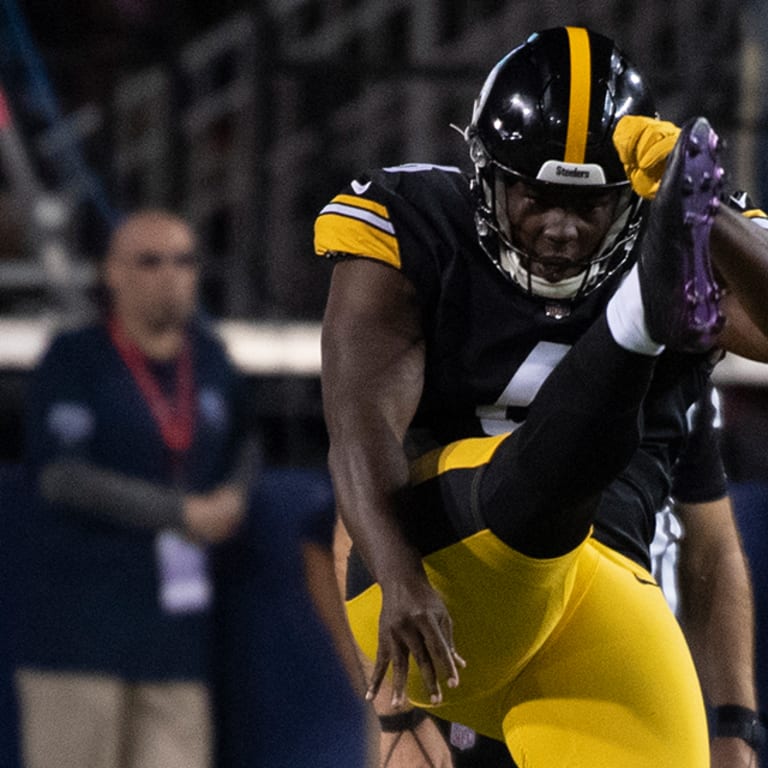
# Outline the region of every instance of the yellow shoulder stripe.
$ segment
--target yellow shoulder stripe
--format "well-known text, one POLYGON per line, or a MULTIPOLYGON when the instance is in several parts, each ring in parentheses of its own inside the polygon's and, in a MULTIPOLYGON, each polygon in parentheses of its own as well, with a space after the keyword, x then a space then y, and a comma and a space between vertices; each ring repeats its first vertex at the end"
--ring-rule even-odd
POLYGON ((412 462, 410 466, 410 477, 412 484, 417 484, 430 479, 450 470, 474 468, 488 463, 501 442, 508 437, 509 432, 495 436, 463 439, 427 453, 412 462))
POLYGON ((315 223, 314 249, 317 255, 325 255, 330 252, 343 252, 368 257, 379 260, 397 268, 401 268, 401 260, 399 244, 385 206, 365 198, 348 195, 339 195, 323 208, 315 223))

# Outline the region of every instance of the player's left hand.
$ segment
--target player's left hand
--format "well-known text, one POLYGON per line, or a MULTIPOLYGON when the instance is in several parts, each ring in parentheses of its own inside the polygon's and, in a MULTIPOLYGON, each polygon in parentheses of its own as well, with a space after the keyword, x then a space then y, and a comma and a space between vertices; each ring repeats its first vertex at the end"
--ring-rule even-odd
POLYGON ((635 192, 643 198, 652 199, 657 191, 666 166, 666 159, 674 147, 681 129, 671 122, 644 116, 626 115, 620 119, 614 131, 613 141, 628 178, 635 192))
POLYGON ((407 701, 406 691, 410 656, 415 660, 431 703, 438 704, 443 700, 439 679, 445 677, 450 688, 459 685, 459 669, 465 666, 464 660, 458 655, 453 642, 452 621, 442 598, 432 587, 425 577, 414 580, 400 579, 391 580, 389 588, 382 580, 382 606, 379 619, 379 638, 376 660, 366 696, 371 701, 376 695, 390 666, 392 670, 392 706, 399 710, 407 701))

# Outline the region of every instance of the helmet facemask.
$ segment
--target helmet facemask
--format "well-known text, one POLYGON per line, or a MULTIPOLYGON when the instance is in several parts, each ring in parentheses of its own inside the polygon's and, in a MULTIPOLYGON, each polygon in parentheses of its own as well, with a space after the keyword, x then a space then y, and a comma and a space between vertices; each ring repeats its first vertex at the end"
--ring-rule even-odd
MULTIPOLYGON (((480 242, 485 246, 493 239, 492 260, 503 274, 530 295, 548 299, 576 299, 586 295, 600 286, 612 275, 623 267, 629 257, 641 223, 640 213, 642 202, 632 191, 628 184, 620 189, 613 220, 601 243, 578 274, 553 282, 537 275, 531 270, 531 263, 535 258, 518 245, 508 217, 507 196, 508 185, 513 181, 509 173, 492 168, 482 174, 483 205, 478 208, 477 218, 483 217, 483 224, 477 228, 489 233, 480 242)), ((579 188, 573 188, 573 193, 578 196, 579 188)))

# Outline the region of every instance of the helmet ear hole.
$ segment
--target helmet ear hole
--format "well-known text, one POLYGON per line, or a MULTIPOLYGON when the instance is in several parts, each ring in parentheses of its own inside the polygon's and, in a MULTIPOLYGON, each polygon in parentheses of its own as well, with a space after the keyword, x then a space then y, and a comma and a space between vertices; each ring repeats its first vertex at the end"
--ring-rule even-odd
POLYGON ((469 139, 469 150, 470 158, 474 166, 479 169, 487 167, 488 161, 488 156, 479 138, 475 135, 469 139))

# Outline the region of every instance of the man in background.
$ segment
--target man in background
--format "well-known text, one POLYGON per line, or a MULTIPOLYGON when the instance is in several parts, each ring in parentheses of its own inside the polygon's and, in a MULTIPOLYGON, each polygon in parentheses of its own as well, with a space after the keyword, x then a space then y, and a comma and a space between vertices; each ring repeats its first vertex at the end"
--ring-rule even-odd
POLYGON ((207 546, 233 536, 243 516, 249 474, 238 379, 221 343, 197 316, 200 257, 194 233, 184 220, 165 210, 143 210, 128 216, 114 231, 104 260, 102 277, 107 296, 105 311, 97 323, 58 334, 31 378, 26 415, 26 462, 34 495, 22 525, 26 539, 24 601, 20 609, 20 656, 17 677, 23 756, 26 768, 206 768, 211 765, 212 727, 206 678, 211 594, 207 546))

